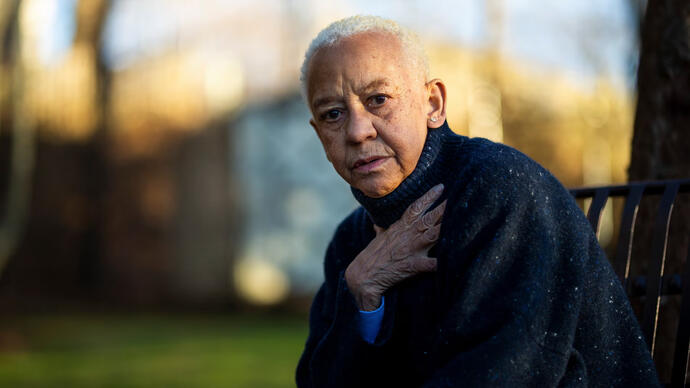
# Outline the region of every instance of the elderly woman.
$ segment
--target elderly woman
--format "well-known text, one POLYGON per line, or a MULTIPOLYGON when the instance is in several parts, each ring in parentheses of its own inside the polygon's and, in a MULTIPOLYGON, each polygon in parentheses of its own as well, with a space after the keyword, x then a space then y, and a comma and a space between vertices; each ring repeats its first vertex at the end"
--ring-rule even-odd
POLYGON ((350 184, 354 195, 361 205, 339 225, 325 256, 325 281, 312 303, 309 336, 297 370, 297 386, 307 387, 604 386, 658 386, 656 373, 630 305, 587 222, 569 194, 549 172, 515 149, 478 138, 455 135, 446 124, 446 89, 441 79, 429 79, 426 59, 416 37, 393 22, 374 17, 355 17, 335 22, 318 34, 307 51, 302 70, 303 91, 312 114, 311 122, 335 171, 350 184))

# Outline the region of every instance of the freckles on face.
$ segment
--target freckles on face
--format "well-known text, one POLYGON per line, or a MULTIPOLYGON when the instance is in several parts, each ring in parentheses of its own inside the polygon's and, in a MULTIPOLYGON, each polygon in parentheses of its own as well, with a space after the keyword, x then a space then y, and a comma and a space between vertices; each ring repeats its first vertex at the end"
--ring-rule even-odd
POLYGON ((336 45, 320 49, 310 60, 307 82, 308 98, 313 117, 311 122, 319 137, 329 160, 340 175, 351 185, 372 197, 384 196, 394 190, 415 168, 426 138, 425 91, 423 78, 418 75, 419 69, 411 64, 403 54, 399 41, 391 35, 379 33, 366 33, 343 39, 336 45))

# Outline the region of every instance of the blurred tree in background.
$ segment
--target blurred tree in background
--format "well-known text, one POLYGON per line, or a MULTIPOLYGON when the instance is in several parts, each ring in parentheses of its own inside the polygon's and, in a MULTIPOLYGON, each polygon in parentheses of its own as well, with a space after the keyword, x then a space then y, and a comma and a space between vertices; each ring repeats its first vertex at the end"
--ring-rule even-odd
MULTIPOLYGON (((187 59, 193 55, 179 49, 152 59, 144 59, 122 71, 115 71, 104 61, 104 32, 113 3, 106 0, 51 1, 19 0, 0 3, 0 78, 0 172, 0 306, 6 309, 37 309, 53 304, 104 303, 128 306, 183 305, 187 303, 223 306, 231 296, 230 278, 233 236, 229 211, 228 116, 238 104, 239 86, 208 79, 210 65, 187 59), (42 48, 50 38, 50 16, 61 10, 68 10, 56 18, 71 18, 74 31, 62 55, 48 63, 42 56, 42 48)), ((211 63, 223 67, 219 76, 241 81, 241 75, 226 59, 211 63)))
MULTIPOLYGON (((0 183, 0 187, 7 189, 1 192, 6 194, 6 198, 0 196, 4 201, 0 221, 0 276, 3 271, 20 238, 25 227, 31 188, 31 177, 33 172, 34 154, 34 127, 25 121, 13 120, 11 134, 13 135, 11 143, 3 144, 1 155, 5 157, 0 164, 3 168, 2 175, 9 178, 4 182, 0 183), (13 157, 11 164, 8 156, 13 157)), ((18 52, 18 18, 19 0, 0 3, 0 130, 6 127, 10 116, 21 116, 22 67, 18 52), (14 101, 12 105, 13 113, 8 112, 9 100, 14 101)))
POLYGON ((638 76, 638 101, 634 126, 633 146, 629 174, 629 180, 675 179, 687 178, 690 173, 690 102, 690 3, 682 0, 663 1, 649 0, 642 30, 640 61, 638 76))
MULTIPOLYGON (((690 2, 683 0, 649 0, 641 32, 641 48, 638 75, 638 100, 635 118, 631 160, 629 170, 629 181, 635 181, 690 178, 690 2)), ((666 273, 680 273, 687 258, 690 241, 690 197, 681 194, 674 204, 665 269, 666 273)), ((642 259, 650 257, 652 233, 658 201, 647 200, 641 204, 638 217, 634 253, 642 259)), ((680 309, 680 296, 664 297, 663 303, 668 304, 670 308, 662 309, 657 343, 657 347, 664 350, 673 348, 678 322, 677 313, 680 309)), ((655 355, 662 380, 670 379, 670 367, 673 354, 668 350, 655 355)), ((635 271, 642 274, 645 268, 639 268, 635 271)))

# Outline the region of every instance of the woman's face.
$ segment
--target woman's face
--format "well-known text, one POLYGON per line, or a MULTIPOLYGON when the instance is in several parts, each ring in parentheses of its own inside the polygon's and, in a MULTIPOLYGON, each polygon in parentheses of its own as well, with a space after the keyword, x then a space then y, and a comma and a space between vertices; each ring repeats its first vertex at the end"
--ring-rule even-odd
POLYGON ((422 69, 412 63, 404 54, 402 46, 397 38, 387 33, 367 32, 343 39, 335 45, 318 50, 310 61, 307 82, 308 101, 313 117, 310 123, 317 132, 329 160, 341 177, 369 197, 381 197, 393 191, 415 168, 423 148, 427 132, 427 122, 431 109, 428 102, 429 96, 422 69))

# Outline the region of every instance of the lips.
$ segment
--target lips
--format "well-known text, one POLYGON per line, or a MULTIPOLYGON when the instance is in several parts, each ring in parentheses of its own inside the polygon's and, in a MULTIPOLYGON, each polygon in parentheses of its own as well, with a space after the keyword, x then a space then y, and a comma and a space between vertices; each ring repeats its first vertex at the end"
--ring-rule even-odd
POLYGON ((371 170, 377 167, 383 163, 388 157, 386 156, 369 156, 371 157, 362 158, 356 161, 353 166, 352 169, 358 172, 366 172, 371 170))

